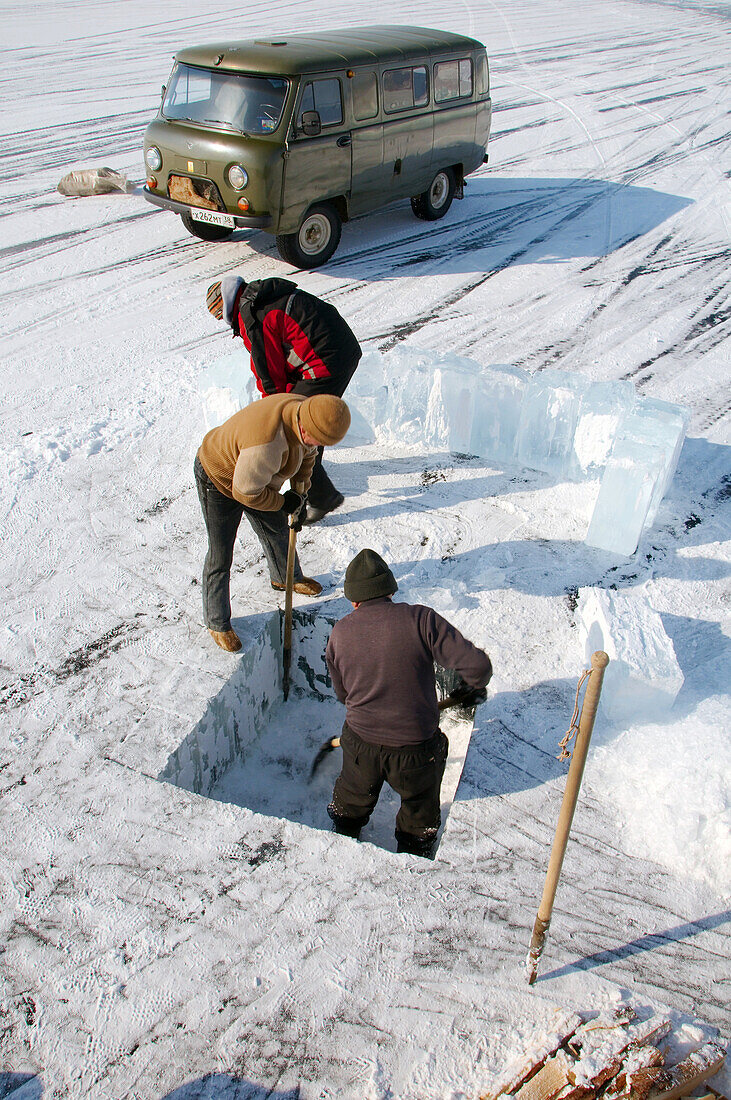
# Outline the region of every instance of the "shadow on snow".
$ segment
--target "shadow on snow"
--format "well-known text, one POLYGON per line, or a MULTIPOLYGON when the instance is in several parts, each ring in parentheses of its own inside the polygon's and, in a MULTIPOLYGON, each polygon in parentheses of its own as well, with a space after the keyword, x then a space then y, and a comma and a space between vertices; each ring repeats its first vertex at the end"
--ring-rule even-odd
MULTIPOLYGON (((554 263, 569 259, 603 257, 643 235, 691 204, 692 200, 647 188, 586 178, 499 178, 484 174, 467 180, 463 202, 455 202, 444 219, 427 225, 414 218, 408 200, 353 220, 345 226, 339 251, 327 265, 327 271, 372 280, 414 275, 435 266, 442 271, 472 273, 493 271, 523 263, 554 263)), ((271 238, 264 234, 242 231, 235 233, 232 242, 246 241, 255 252, 271 253, 271 238)))
POLYGON ((246 1080, 232 1077, 227 1073, 213 1073, 195 1081, 182 1085, 166 1095, 160 1100, 299 1100, 301 1094, 299 1086, 282 1091, 246 1080))
POLYGON ((704 932, 723 926, 731 921, 731 911, 728 910, 679 925, 664 931, 641 936, 620 947, 599 951, 537 977, 539 982, 566 976, 576 972, 591 969, 641 953, 665 947, 669 944, 688 940, 704 932))
MULTIPOLYGON (((227 1073, 213 1073, 183 1085, 166 1094, 160 1100, 299 1100, 301 1093, 298 1086, 290 1090, 281 1091, 241 1078, 231 1076, 227 1073)), ((17 1073, 0 1073, 0 1100, 42 1100, 43 1086, 41 1078, 35 1074, 17 1073)))

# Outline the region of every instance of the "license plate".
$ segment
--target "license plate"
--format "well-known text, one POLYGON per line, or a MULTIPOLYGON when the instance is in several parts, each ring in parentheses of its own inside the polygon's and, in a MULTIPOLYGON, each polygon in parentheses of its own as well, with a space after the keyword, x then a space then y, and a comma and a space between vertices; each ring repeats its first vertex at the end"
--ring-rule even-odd
POLYGON ((233 216, 226 214, 195 208, 190 209, 191 216, 194 220, 223 227, 235 228, 235 222, 233 216))

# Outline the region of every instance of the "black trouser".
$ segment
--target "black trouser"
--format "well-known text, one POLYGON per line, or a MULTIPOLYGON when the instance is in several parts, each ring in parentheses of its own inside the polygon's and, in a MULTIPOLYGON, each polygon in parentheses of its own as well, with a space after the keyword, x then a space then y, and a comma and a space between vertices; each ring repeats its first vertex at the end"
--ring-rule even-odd
MULTIPOLYGON (((359 358, 342 369, 338 376, 318 379, 302 379, 294 387, 292 392, 308 397, 324 393, 342 397, 358 365, 359 358)), ((340 495, 322 465, 323 447, 319 447, 311 477, 311 483, 308 492, 308 501, 315 508, 328 509, 340 495)))
MULTIPOLYGON (((213 483, 196 457, 194 465, 194 475, 208 535, 209 545, 203 568, 202 593, 204 620, 209 629, 217 631, 231 630, 230 577, 235 542, 241 519, 244 514, 261 543, 268 564, 271 580, 284 585, 286 578, 286 565, 289 539, 287 517, 283 511, 266 512, 250 509, 219 491, 213 483)), ((299 562, 295 558, 295 580, 303 578, 299 562)))
POLYGON ((407 846, 409 837, 433 843, 441 823, 440 804, 440 789, 448 752, 448 738, 439 730, 429 739, 417 745, 395 748, 372 744, 357 736, 345 722, 340 739, 343 752, 342 771, 336 782, 328 812, 337 825, 350 835, 356 836, 369 819, 385 781, 401 798, 401 804, 396 820, 396 838, 404 844, 404 850, 414 850, 407 846))

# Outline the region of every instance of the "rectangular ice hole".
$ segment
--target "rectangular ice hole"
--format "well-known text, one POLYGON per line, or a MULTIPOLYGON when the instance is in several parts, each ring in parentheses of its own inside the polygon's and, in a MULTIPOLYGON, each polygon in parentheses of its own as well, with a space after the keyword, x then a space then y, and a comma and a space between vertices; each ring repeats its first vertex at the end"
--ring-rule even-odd
MULTIPOLYGON (((204 715, 173 754, 157 778, 208 798, 245 807, 259 814, 287 819, 315 829, 330 830, 331 823, 326 810, 342 760, 339 748, 327 754, 313 779, 309 780, 313 761, 322 743, 340 734, 345 711, 333 696, 324 656, 325 647, 336 618, 314 611, 298 609, 294 612, 290 695, 286 703, 282 696, 282 613, 276 612, 242 652, 234 674, 221 691, 210 700, 204 715)), ((461 777, 473 723, 456 712, 444 711, 439 723, 449 739, 450 749, 441 792, 442 832, 461 777)), ((384 784, 376 809, 361 835, 362 840, 395 852, 394 827, 400 798, 384 784)), ((438 671, 438 682, 448 688, 448 678, 438 671)))

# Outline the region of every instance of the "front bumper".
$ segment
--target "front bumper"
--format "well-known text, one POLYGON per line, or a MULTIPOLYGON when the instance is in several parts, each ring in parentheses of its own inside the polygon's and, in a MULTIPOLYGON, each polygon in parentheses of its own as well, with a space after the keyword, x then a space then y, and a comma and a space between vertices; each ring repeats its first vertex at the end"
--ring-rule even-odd
MULTIPOLYGON (((144 198, 152 204, 179 214, 190 213, 191 208, 188 204, 180 203, 166 197, 160 196, 150 191, 145 184, 143 191, 144 198)), ((233 219, 236 227, 243 228, 263 229, 271 225, 272 219, 271 215, 259 216, 250 216, 230 215, 233 219)))

